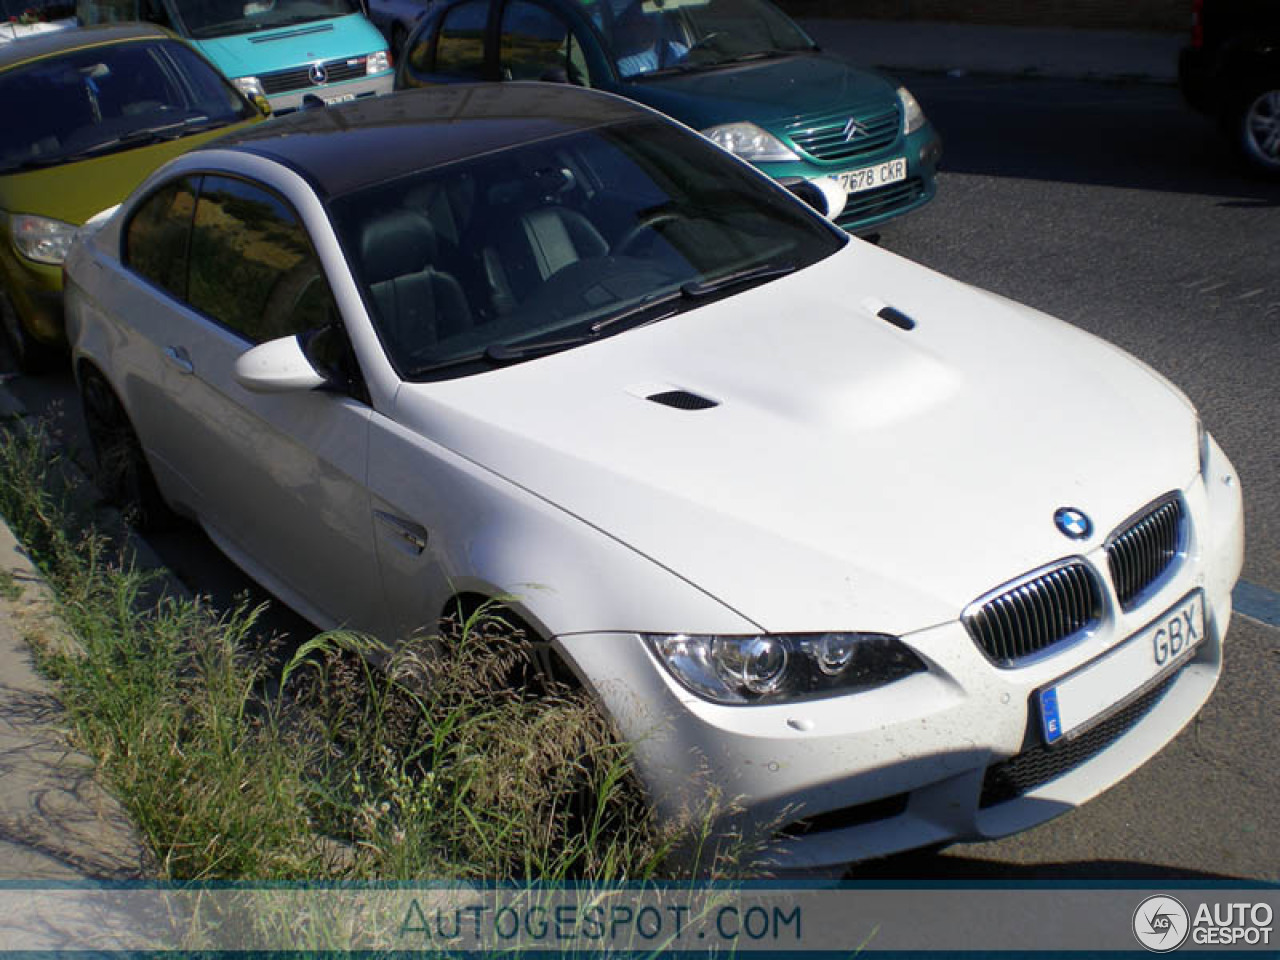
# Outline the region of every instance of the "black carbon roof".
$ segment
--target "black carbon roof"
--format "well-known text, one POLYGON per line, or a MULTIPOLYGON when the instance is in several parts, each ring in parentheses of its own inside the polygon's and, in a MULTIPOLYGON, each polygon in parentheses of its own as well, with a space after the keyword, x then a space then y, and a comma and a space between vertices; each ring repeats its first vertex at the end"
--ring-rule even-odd
POLYGON ((412 90, 289 114, 209 143, 199 149, 238 149, 280 162, 307 176, 323 193, 333 197, 408 173, 564 133, 652 115, 649 111, 616 97, 561 84, 539 83, 481 83, 448 85, 412 90))

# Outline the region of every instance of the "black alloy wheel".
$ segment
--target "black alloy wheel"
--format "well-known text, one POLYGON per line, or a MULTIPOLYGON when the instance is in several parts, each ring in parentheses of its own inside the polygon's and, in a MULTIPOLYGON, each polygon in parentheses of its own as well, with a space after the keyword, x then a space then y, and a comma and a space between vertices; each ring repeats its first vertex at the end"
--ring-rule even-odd
POLYGON ((81 378, 81 397, 84 414, 97 465, 95 481, 104 498, 121 509, 129 523, 141 532, 161 529, 171 521, 172 513, 163 500, 138 438, 126 413, 111 387, 99 373, 90 370, 81 378))

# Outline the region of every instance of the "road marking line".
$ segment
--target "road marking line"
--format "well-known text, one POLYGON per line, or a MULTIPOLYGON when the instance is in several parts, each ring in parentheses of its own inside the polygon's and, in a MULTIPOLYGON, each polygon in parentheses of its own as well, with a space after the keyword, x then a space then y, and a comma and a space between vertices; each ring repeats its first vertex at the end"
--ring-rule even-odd
POLYGON ((1237 612, 1249 618, 1274 627, 1280 627, 1280 593, 1245 581, 1239 581, 1233 592, 1233 606, 1237 612))

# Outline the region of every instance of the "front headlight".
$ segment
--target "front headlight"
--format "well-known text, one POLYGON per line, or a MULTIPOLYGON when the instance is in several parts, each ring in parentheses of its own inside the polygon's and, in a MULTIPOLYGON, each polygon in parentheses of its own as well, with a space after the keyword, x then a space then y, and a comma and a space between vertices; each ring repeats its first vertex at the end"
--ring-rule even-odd
POLYGON ((897 88, 897 95, 903 108, 903 135, 909 135, 922 128, 927 121, 923 110, 918 102, 910 92, 904 87, 897 88))
POLYGON ((244 77, 233 78, 232 82, 248 99, 252 100, 256 97, 265 97, 265 91, 259 79, 254 76, 242 76, 244 77))
POLYGON ((10 222, 15 247, 25 257, 41 264, 59 265, 63 262, 69 249, 77 227, 61 221, 37 216, 19 214, 11 217, 10 222))
POLYGON ((895 637, 878 634, 827 633, 813 634, 726 636, 684 635, 645 635, 645 639, 665 668, 688 690, 716 703, 737 705, 807 700, 881 686, 926 669, 920 658, 895 637))
POLYGON ((738 122, 707 128, 701 132, 719 146, 742 159, 752 162, 780 162, 797 160, 798 156, 775 136, 754 124, 747 122, 738 122))
POLYGON ((372 75, 384 72, 391 68, 390 53, 386 50, 382 50, 368 55, 366 63, 366 75, 372 75))

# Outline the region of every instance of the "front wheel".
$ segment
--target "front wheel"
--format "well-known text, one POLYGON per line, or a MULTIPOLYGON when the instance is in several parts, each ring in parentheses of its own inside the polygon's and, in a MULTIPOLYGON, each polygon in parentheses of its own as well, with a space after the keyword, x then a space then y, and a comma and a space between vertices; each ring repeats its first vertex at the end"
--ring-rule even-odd
POLYGON ((1263 90, 1245 99, 1237 119, 1237 131, 1240 147, 1246 159, 1258 169, 1272 176, 1280 176, 1280 86, 1263 90))
POLYGON ((0 326, 13 358, 21 373, 33 375, 47 373, 55 368, 59 359, 59 351, 37 340, 27 331, 17 313, 16 309, 6 296, 0 291, 0 326))
POLYGON ((105 499, 119 507, 133 527, 143 532, 161 529, 169 523, 173 515, 161 495, 138 438, 126 413, 111 387, 99 373, 87 372, 82 379, 81 397, 84 414, 97 465, 95 480, 105 499))

